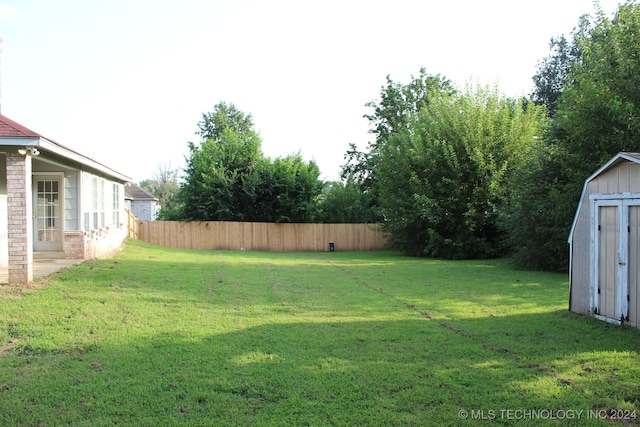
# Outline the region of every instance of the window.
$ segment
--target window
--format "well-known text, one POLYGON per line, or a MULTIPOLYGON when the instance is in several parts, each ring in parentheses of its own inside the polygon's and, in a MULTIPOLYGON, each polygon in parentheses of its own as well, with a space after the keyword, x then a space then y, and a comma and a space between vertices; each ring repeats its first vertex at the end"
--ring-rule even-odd
POLYGON ((99 224, 100 228, 105 227, 105 219, 106 221, 105 214, 105 183, 104 179, 100 179, 99 182, 99 224))
POLYGON ((120 214, 120 185, 113 182, 112 187, 112 201, 113 205, 112 218, 112 224, 119 225, 120 221, 119 212, 120 214))
POLYGON ((83 218, 83 230, 87 232, 91 229, 91 223, 92 201, 92 191, 91 184, 92 182, 91 175, 84 173, 82 175, 82 196, 83 218))
POLYGON ((110 181, 87 173, 83 173, 82 178, 82 184, 83 230, 88 231, 95 229, 103 228, 110 225, 119 225, 120 221, 120 215, 119 213, 121 205, 120 199, 122 194, 121 185, 110 181))
POLYGON ((98 219, 99 211, 98 213, 99 204, 98 181, 98 177, 93 176, 92 181, 92 224, 91 228, 95 229, 99 228, 98 219))

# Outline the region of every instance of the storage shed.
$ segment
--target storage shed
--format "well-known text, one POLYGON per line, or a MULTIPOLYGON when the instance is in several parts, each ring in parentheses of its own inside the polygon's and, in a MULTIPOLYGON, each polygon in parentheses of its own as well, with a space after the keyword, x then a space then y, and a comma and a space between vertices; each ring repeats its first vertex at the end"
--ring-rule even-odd
POLYGON ((569 283, 569 308, 572 312, 593 316, 608 322, 640 327, 640 281, 639 272, 640 265, 640 153, 622 153, 615 156, 586 180, 568 239, 570 248, 569 283))

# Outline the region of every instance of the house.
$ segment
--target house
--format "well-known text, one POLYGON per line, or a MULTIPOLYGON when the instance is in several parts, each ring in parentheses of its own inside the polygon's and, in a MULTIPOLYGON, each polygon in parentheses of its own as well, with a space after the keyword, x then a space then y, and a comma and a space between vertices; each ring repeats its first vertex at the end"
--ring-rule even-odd
POLYGON ((124 208, 124 187, 131 179, 98 162, 53 141, 0 114, 0 268, 8 268, 8 280, 10 284, 28 283, 33 277, 33 264, 34 252, 55 252, 69 259, 91 259, 107 255, 118 249, 127 235, 124 208))
POLYGON ((133 184, 125 186, 125 205, 133 214, 138 220, 152 221, 156 219, 158 207, 158 198, 137 185, 133 184))
POLYGON ((586 180, 569 236, 570 252, 569 280, 570 284, 569 309, 576 313, 594 316, 605 321, 618 324, 628 324, 636 328, 640 326, 640 153, 624 152, 615 156, 586 180))

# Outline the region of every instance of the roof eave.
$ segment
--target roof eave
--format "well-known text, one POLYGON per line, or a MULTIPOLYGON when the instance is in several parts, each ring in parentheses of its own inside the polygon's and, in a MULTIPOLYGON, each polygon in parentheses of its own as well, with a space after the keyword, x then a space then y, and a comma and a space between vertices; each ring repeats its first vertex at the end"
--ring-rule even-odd
MULTIPOLYGON (((631 162, 640 164, 640 156, 636 153, 632 153, 620 152, 611 159, 594 173, 585 180, 580 198, 578 204, 578 208, 583 203, 586 193, 588 185, 591 181, 604 172, 618 163, 622 160, 626 160, 631 162)), ((577 208, 576 210, 568 238, 568 243, 571 245, 573 234, 578 218, 579 212, 577 208)))
POLYGON ((47 139, 43 137, 24 136, 26 137, 0 137, 0 144, 11 146, 35 146, 41 149, 63 157, 91 168, 117 179, 125 183, 133 181, 130 177, 114 170, 105 165, 100 163, 77 152, 47 139))

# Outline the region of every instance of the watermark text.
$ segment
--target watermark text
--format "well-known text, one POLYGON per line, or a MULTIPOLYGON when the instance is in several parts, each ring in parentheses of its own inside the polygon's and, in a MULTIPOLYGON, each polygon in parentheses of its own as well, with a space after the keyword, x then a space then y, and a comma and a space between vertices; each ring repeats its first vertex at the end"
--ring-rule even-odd
POLYGON ((638 414, 636 410, 620 410, 590 409, 588 410, 556 409, 462 409, 458 413, 459 419, 480 420, 574 420, 597 419, 622 420, 638 420, 638 414))

